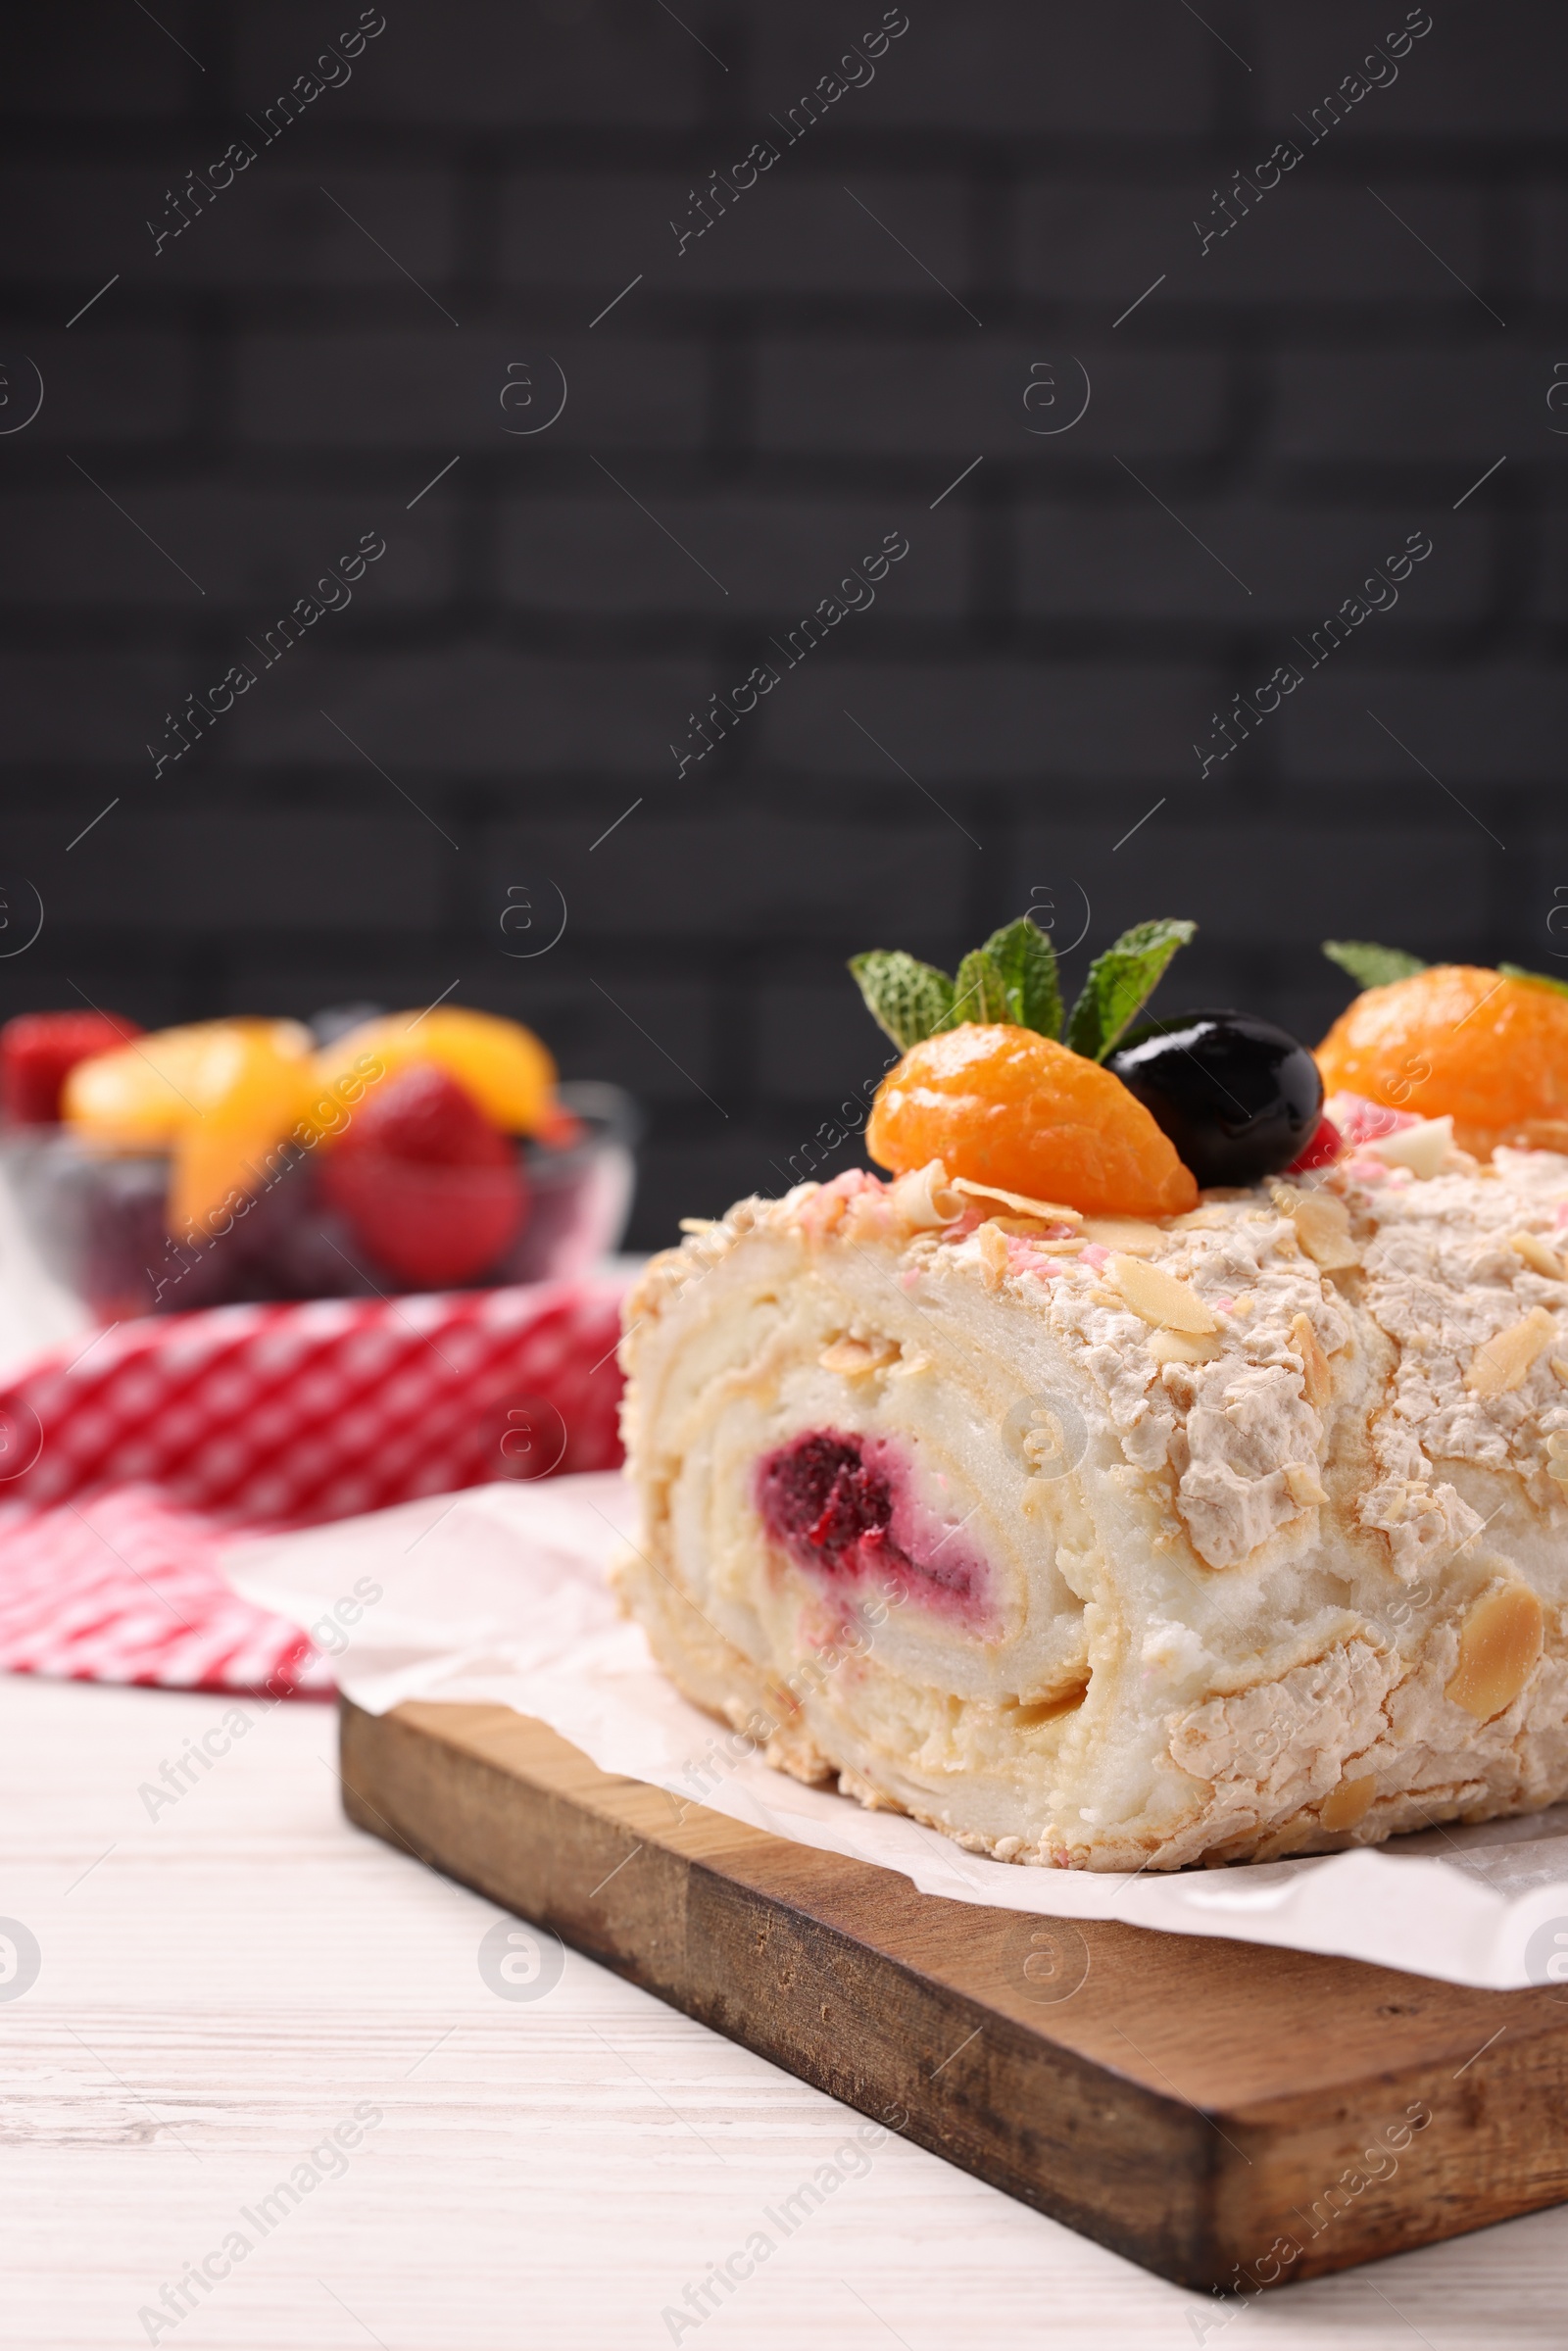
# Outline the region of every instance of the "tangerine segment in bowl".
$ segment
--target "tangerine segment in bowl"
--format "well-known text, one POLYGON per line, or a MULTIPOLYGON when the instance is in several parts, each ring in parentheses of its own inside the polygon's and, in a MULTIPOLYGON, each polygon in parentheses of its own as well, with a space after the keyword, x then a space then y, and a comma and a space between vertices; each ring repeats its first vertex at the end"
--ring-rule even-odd
POLYGON ((1490 968, 1439 964, 1402 980, 1363 992, 1337 1020, 1315 1054, 1328 1092, 1348 1092, 1427 1118, 1451 1114, 1458 1147, 1487 1159, 1498 1144, 1568 1146, 1568 998, 1544 985, 1499 976, 1490 968))
POLYGON ((268 1187, 277 1163, 276 1147, 296 1125, 310 1093, 309 1032, 303 1050, 296 1051, 285 1034, 294 1024, 257 1024, 247 1029, 240 1023, 223 1055, 209 1067, 213 1091, 172 1139, 172 1163, 167 1212, 168 1227, 176 1237, 219 1235, 237 1198, 244 1199, 268 1187))
POLYGON ((168 1149, 183 1130, 224 1102, 252 1069, 286 1072, 280 1133, 303 1104, 310 1087, 311 1032, 294 1021, 235 1018, 192 1024, 134 1039, 77 1063, 68 1074, 62 1090, 62 1115, 77 1132, 109 1150, 154 1151, 168 1149))
POLYGON ((492 1124, 507 1133, 531 1134, 547 1121, 555 1100, 556 1066, 547 1049, 529 1029, 509 1019, 456 1005, 377 1017, 344 1034, 317 1055, 317 1079, 329 1094, 344 1080, 364 1075, 358 1066, 363 1056, 373 1056, 388 1077, 416 1062, 434 1062, 464 1086, 492 1124))
POLYGON ((172 1165, 168 1206, 169 1230, 177 1235, 211 1232, 215 1215, 225 1212, 232 1195, 249 1196, 268 1182, 268 1154, 301 1117, 312 1093, 312 1034, 300 1024, 285 1020, 232 1019, 190 1025, 139 1039, 79 1063, 67 1076, 61 1102, 66 1118, 82 1137, 106 1150, 172 1153, 172 1165))
POLYGON ((1154 1218, 1185 1212, 1198 1204, 1197 1184, 1149 1111, 1110 1071, 1034 1031, 1007 1024, 965 1024, 911 1047, 879 1087, 867 1130, 867 1148, 877 1163, 897 1173, 919 1168, 939 1157, 951 1175, 1072 1206, 1082 1211, 1154 1218))

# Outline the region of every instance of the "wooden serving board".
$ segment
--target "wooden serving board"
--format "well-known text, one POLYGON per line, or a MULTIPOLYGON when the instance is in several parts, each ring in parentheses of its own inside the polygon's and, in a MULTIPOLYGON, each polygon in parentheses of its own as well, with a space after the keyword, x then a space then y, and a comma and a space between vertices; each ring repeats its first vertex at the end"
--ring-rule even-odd
POLYGON ((345 1702, 340 1723, 345 1808, 353 1821, 540 1925, 666 2001, 971 2173, 1181 2284, 1248 2292, 1377 2258, 1568 2199, 1568 1987, 1499 1993, 1470 1990, 1353 1962, 1092 1922, 1073 1925, 924 1895, 900 1875, 778 1839, 637 1782, 604 1774, 546 1726, 499 1707, 408 1703, 377 1719, 345 1702))

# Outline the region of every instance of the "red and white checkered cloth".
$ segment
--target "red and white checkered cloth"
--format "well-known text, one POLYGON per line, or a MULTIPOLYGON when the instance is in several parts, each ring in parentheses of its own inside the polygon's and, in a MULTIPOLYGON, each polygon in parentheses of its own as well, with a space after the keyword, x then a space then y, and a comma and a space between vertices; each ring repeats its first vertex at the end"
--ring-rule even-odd
POLYGON ((330 1669, 298 1629, 241 1599, 221 1577, 217 1558, 239 1535, 325 1521, 496 1479, 609 1468, 617 1463, 619 1285, 600 1280, 370 1301, 233 1306, 113 1327, 89 1344, 43 1357, 0 1393, 0 1670, 217 1690, 329 1691, 330 1669))

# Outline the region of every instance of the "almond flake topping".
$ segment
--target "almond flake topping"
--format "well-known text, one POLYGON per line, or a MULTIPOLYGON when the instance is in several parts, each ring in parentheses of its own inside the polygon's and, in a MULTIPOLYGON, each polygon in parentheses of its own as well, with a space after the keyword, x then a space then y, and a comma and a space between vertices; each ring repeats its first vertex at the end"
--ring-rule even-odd
POLYGON ((1519 1231, 1508 1236, 1507 1247, 1535 1271, 1549 1279, 1564 1280, 1564 1268, 1561 1261, 1541 1236, 1525 1231, 1519 1231))
POLYGON ((1333 1375, 1327 1359, 1318 1342, 1310 1319, 1303 1313, 1297 1313, 1290 1327, 1291 1341, 1303 1359, 1303 1387, 1307 1401, 1318 1411, 1333 1394, 1333 1375))
MULTIPOLYGON (((1160 1329, 1152 1332, 1148 1343, 1148 1351, 1154 1361, 1161 1366, 1167 1363, 1194 1363, 1213 1360, 1223 1351, 1219 1337, 1211 1335, 1195 1335, 1160 1329)), ((1568 1477, 1568 1463, 1564 1463, 1565 1477, 1568 1477)))
POLYGON ((1452 1116, 1446 1114, 1440 1118, 1424 1120, 1391 1134, 1371 1139, 1361 1148, 1388 1166, 1408 1168, 1418 1178, 1431 1179, 1440 1173, 1452 1148, 1452 1116))
POLYGON ((956 1175, 950 1179, 951 1190, 972 1199, 995 1200, 1018 1213, 1054 1222, 1065 1222, 1075 1227, 1083 1225, 1084 1217, 1080 1211, 1062 1204, 1040 1200, 1008 1191, 980 1184, 956 1175))
POLYGON ((995 1224, 988 1221, 979 1228, 976 1238, 982 1266, 982 1279, 987 1290, 999 1289, 1005 1275, 1008 1263, 1007 1237, 997 1229, 995 1224))
POLYGON ((1091 1216, 1083 1223, 1083 1235, 1086 1240, 1113 1250, 1121 1250, 1133 1255, 1145 1256, 1157 1252, 1166 1237, 1158 1226, 1142 1219, 1114 1216, 1091 1216))
POLYGON ((1360 1254, 1351 1238, 1348 1212, 1344 1202, 1333 1195, 1322 1191, 1305 1194, 1293 1194, 1285 1187, 1277 1188, 1274 1195, 1277 1205, 1293 1219, 1298 1243, 1307 1255, 1324 1271, 1340 1270, 1360 1264, 1360 1254))
POLYGON ((1483 1722, 1492 1719, 1513 1702, 1531 1677, 1544 1647, 1544 1610, 1534 1590, 1512 1578, 1482 1594, 1470 1608, 1460 1632, 1458 1668, 1446 1687, 1447 1698, 1483 1722))
POLYGON ((1294 1499, 1302 1506, 1326 1503, 1328 1497, 1321 1484, 1315 1464, 1293 1463, 1286 1466, 1283 1475, 1294 1499))
POLYGON ((1473 1394, 1491 1396, 1518 1389, 1541 1354, 1555 1337, 1554 1316, 1538 1305, 1529 1315, 1491 1338, 1476 1349, 1466 1375, 1466 1384, 1473 1394))
POLYGON ((1148 1323, 1166 1330, 1201 1336, 1217 1333, 1222 1325, 1197 1293, 1185 1282, 1136 1257, 1123 1253, 1110 1257, 1105 1275, 1127 1304, 1148 1323))

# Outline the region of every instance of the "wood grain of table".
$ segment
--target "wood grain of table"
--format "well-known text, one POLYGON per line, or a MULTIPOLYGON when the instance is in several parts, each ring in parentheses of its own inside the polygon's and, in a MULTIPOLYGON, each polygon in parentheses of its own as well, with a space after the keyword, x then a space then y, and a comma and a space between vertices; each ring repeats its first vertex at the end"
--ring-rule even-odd
POLYGON ((37 1935, 43 1964, 30 1990, 0 2005, 5 2089, 0 2174, 6 2337, 34 2351, 141 2344, 387 2351, 589 2351, 701 2341, 704 2351, 800 2351, 801 2342, 939 2351, 972 2341, 1101 2351, 1223 2344, 1226 2351, 1561 2346, 1568 2208, 1228 2308, 1169 2285, 893 2136, 835 2165, 843 2180, 785 2235, 767 2217, 855 2138, 862 2119, 568 1950, 556 1987, 532 2003, 501 2000, 480 1977, 479 1942, 506 1913, 349 1827, 339 1809, 333 1710, 312 1702, 248 1707, 250 1730, 156 1818, 139 1792, 227 1712, 223 1698, 1 1680, 4 1843, 0 1910, 37 1935), (254 2246, 177 2324, 152 2333, 137 2313, 239 2227, 254 2246), (382 2117, 343 2158, 323 2154, 317 2183, 263 2235, 242 2219, 362 2105, 382 2117), (695 2321, 684 2294, 760 2229, 776 2240, 766 2259, 695 2321))

